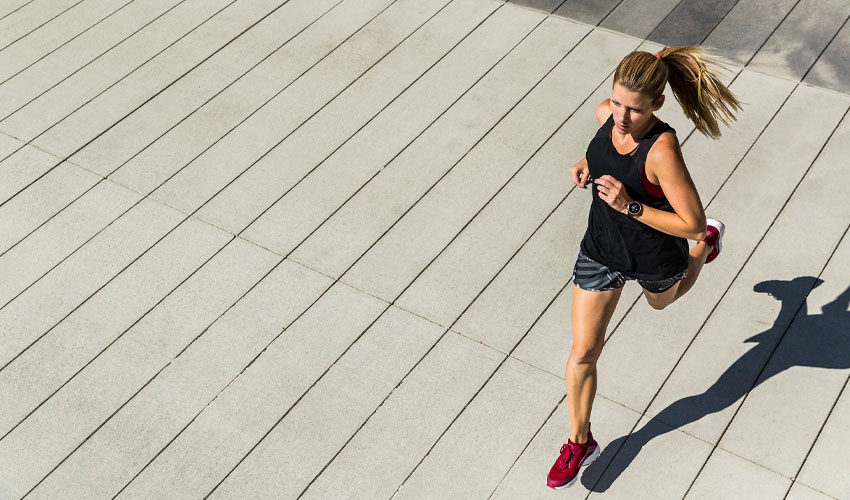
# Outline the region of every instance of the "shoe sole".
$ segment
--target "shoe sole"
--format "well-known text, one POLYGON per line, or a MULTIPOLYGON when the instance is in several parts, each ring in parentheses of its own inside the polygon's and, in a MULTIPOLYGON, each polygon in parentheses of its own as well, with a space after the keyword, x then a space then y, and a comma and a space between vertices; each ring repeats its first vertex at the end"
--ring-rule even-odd
POLYGON ((719 234, 717 240, 716 250, 718 254, 718 258, 722 250, 722 240, 725 230, 725 225, 720 221, 709 217, 706 221, 708 225, 708 223, 713 222, 715 227, 717 227, 719 234))
MULTIPOLYGON (((601 446, 597 445, 596 449, 583 461, 580 467, 584 467, 589 465, 598 458, 601 453, 601 446)), ((568 488, 574 485, 578 478, 580 474, 576 474, 576 476, 569 482, 561 486, 551 487, 556 490, 560 490, 568 488)), ((547 486, 549 486, 548 481, 547 482, 547 486)))

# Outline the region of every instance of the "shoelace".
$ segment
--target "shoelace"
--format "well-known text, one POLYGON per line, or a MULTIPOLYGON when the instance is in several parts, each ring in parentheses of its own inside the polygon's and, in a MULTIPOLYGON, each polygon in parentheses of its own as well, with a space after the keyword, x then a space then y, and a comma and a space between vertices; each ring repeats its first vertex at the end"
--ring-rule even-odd
POLYGON ((564 444, 561 449, 559 458, 557 462, 557 466, 562 470, 566 469, 572 455, 572 451, 569 447, 568 444, 564 444))

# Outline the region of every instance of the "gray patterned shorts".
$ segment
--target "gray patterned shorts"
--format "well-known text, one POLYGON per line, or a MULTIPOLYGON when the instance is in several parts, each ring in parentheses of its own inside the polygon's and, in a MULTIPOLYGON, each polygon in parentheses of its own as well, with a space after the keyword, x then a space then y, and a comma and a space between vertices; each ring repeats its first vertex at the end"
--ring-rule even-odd
MULTIPOLYGON (((573 281, 579 288, 589 291, 604 291, 617 289, 623 287, 627 279, 622 273, 611 270, 604 265, 589 258, 583 252, 579 251, 573 273, 573 281)), ((671 277, 660 280, 636 280, 644 289, 652 293, 661 293, 668 290, 687 276, 687 268, 681 272, 671 277)))

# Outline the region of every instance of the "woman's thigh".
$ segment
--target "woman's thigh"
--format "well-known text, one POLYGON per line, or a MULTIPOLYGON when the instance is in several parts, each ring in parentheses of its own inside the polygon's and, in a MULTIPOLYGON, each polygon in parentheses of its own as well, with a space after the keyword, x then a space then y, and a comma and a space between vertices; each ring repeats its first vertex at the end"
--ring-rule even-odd
POLYGON ((603 291, 590 291, 584 290, 574 285, 573 289, 572 318, 573 342, 573 350, 586 352, 591 351, 601 351, 607 327, 613 314, 623 288, 603 291))
POLYGON ((676 300, 676 294, 677 294, 680 282, 677 282, 670 288, 662 292, 652 292, 643 287, 643 293, 651 307, 659 310, 669 305, 676 300))

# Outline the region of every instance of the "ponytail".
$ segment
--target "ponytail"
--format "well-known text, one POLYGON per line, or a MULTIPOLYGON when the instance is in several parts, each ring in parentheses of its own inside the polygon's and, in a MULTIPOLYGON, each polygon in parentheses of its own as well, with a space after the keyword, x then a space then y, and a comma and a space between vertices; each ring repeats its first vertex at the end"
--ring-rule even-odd
POLYGON ((734 94, 720 81, 719 69, 726 69, 721 64, 705 56, 704 50, 698 46, 683 46, 681 47, 666 47, 654 55, 647 52, 632 52, 621 61, 615 72, 614 81, 632 91, 648 93, 653 99, 659 98, 663 92, 668 81, 675 97, 682 107, 686 116, 692 121, 700 132, 714 139, 721 136, 718 120, 727 126, 736 119, 734 113, 741 110, 741 104, 734 94))

